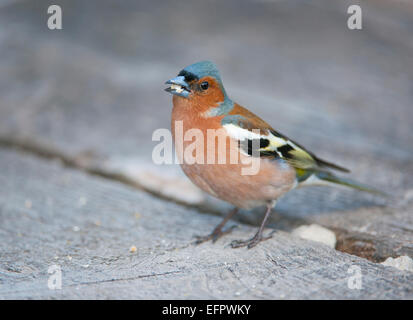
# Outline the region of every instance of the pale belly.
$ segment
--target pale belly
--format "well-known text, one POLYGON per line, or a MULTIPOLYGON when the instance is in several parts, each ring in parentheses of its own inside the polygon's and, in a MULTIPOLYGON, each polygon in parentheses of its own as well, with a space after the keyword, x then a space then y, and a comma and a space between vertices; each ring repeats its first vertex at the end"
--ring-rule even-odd
POLYGON ((215 164, 211 165, 205 164, 182 164, 181 167, 190 180, 204 191, 235 206, 248 209, 267 204, 269 202, 277 199, 296 186, 296 177, 295 170, 286 164, 276 160, 260 159, 259 169, 258 174, 248 175, 242 173, 243 164, 215 164))

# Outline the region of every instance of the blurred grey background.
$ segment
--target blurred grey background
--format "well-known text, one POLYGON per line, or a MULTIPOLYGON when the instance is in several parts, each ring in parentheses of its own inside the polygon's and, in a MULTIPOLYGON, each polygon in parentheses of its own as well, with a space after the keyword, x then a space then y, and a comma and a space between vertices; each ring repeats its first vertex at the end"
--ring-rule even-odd
MULTIPOLYGON (((20 189, 17 177, 29 185, 32 178, 9 153, 20 148, 20 158, 36 157, 59 160, 67 166, 123 183, 167 201, 204 213, 222 214, 229 206, 203 194, 190 183, 177 166, 154 166, 151 157, 153 147, 158 143, 151 140, 153 131, 159 128, 170 128, 171 96, 163 91, 165 82, 186 66, 205 58, 218 64, 227 91, 232 99, 256 113, 282 132, 305 146, 321 157, 351 169, 351 177, 391 193, 393 198, 388 200, 341 189, 315 188, 295 191, 281 200, 271 226, 287 230, 304 222, 316 222, 332 228, 342 241, 339 249, 377 261, 402 253, 411 255, 413 222, 410 208, 413 195, 413 5, 411 1, 282 0, 242 1, 42 1, 5 0, 0 3, 0 165, 3 169, 3 205, 10 204, 10 196, 23 191, 18 207, 29 198, 59 198, 59 193, 42 195, 40 186, 20 189), (63 30, 47 29, 47 7, 52 4, 60 5, 63 12, 63 30), (347 9, 353 3, 362 7, 362 30, 349 30, 347 9), (361 249, 346 240, 348 235, 364 234, 356 240, 374 245, 372 251, 361 249)), ((2 213, 3 227, 18 225, 17 215, 2 213)), ((242 222, 257 224, 262 216, 245 212, 240 218, 242 222)), ((53 183, 47 176, 41 178, 42 183, 53 183)), ((31 172, 36 172, 37 164, 30 164, 31 172)), ((74 209, 73 214, 81 219, 81 213, 74 209)))

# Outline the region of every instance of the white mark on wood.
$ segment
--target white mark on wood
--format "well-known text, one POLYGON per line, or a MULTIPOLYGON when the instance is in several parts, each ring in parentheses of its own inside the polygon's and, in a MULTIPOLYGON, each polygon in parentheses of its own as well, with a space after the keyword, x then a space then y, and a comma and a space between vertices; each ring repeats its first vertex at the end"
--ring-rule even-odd
POLYGON ((410 257, 406 256, 399 256, 401 257, 393 258, 391 257, 387 258, 384 262, 380 263, 385 266, 389 266, 394 267, 400 270, 413 272, 413 261, 410 257))
POLYGON ((327 245, 332 248, 335 248, 336 242, 336 237, 334 233, 330 230, 321 226, 316 224, 310 225, 304 225, 297 228, 292 231, 292 234, 303 239, 310 240, 326 244, 327 245))

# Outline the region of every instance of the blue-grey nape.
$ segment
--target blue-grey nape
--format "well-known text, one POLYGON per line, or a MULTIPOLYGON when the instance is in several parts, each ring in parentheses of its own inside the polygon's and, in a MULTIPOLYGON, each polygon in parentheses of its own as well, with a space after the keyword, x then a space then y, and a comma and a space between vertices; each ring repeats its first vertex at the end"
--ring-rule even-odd
POLYGON ((225 98, 223 102, 219 104, 219 106, 208 111, 207 116, 209 117, 213 117, 217 116, 226 115, 233 109, 234 105, 233 101, 227 97, 225 93, 224 92, 225 98))

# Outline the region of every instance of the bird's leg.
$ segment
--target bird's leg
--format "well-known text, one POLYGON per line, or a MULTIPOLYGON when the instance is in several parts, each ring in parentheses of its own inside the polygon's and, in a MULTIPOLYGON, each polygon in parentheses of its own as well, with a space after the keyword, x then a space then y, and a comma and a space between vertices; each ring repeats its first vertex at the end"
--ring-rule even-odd
POLYGON ((238 208, 235 208, 229 212, 224 218, 220 224, 215 227, 213 231, 209 235, 203 236, 196 236, 197 240, 196 239, 195 244, 200 244, 206 241, 212 240, 213 244, 214 243, 222 236, 231 232, 234 227, 232 227, 224 231, 222 229, 224 226, 231 218, 234 215, 238 212, 238 208))
POLYGON ((271 235, 264 237, 263 235, 263 231, 264 229, 271 212, 272 206, 273 208, 273 203, 267 205, 267 209, 263 220, 256 234, 251 239, 245 240, 235 240, 231 242, 231 247, 233 248, 237 248, 247 246, 248 248, 249 249, 255 246, 260 242, 271 238, 273 236, 271 235))

